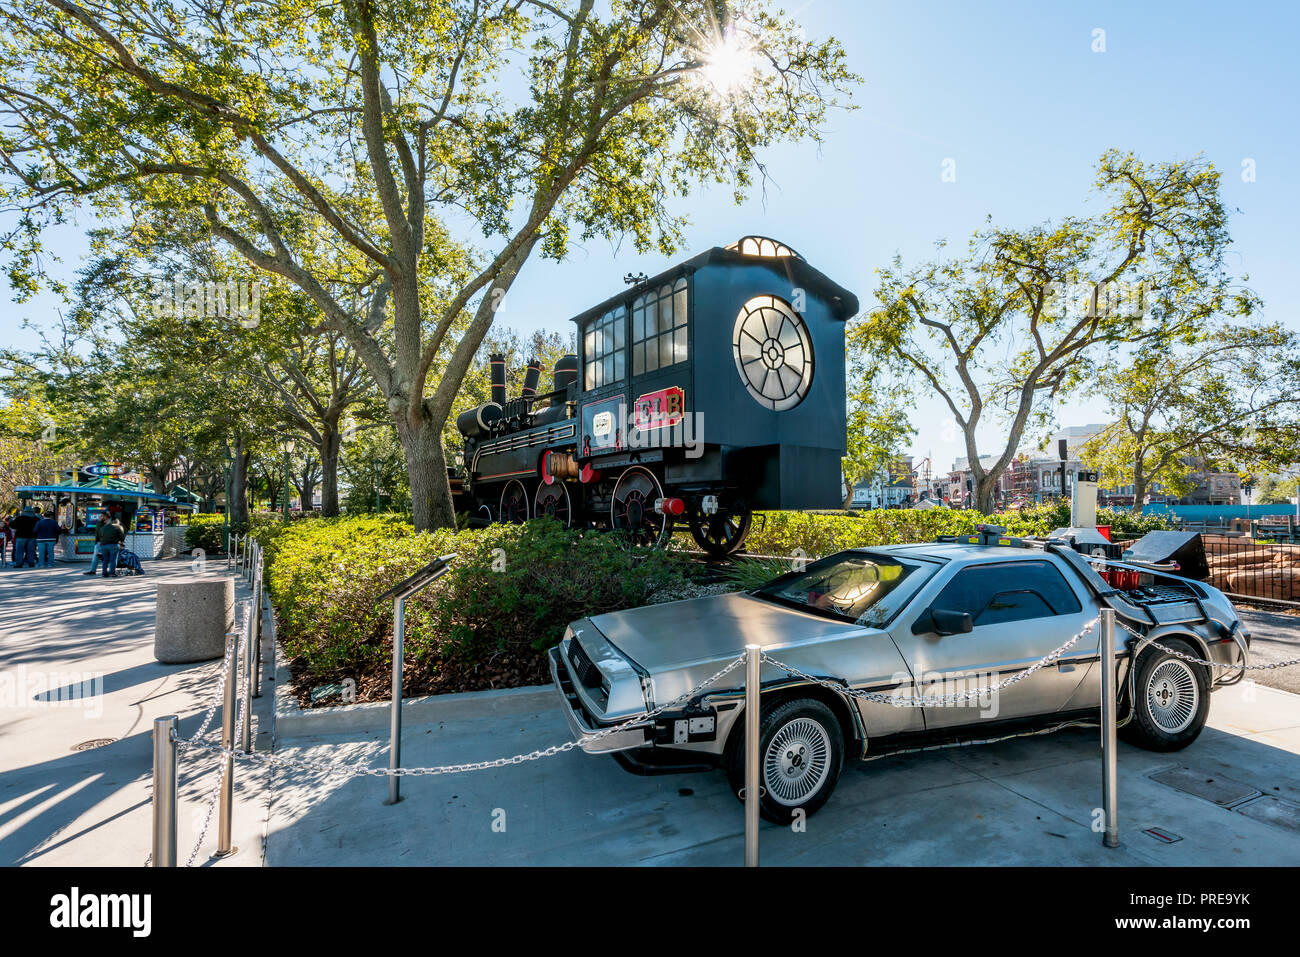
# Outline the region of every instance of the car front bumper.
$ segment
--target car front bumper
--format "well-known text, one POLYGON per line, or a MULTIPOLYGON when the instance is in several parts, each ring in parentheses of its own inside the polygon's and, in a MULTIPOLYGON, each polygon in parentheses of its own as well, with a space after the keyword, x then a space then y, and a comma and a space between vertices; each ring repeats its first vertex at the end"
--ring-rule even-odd
POLYGON ((652 738, 654 727, 652 721, 644 721, 632 724, 622 730, 593 739, 589 736, 622 722, 613 722, 603 725, 590 713, 578 693, 567 665, 561 654, 561 645, 556 645, 548 653, 551 678, 562 698, 564 715, 571 731, 585 752, 595 754, 606 754, 644 747, 652 738))

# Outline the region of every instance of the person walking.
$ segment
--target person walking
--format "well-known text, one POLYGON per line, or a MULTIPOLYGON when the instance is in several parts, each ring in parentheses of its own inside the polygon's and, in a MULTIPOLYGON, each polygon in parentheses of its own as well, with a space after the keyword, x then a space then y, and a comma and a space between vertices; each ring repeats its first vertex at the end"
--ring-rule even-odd
POLYGON ((44 515, 39 518, 34 527, 34 533, 37 567, 49 568, 53 566, 53 558, 54 546, 62 530, 57 520, 50 515, 44 515))
POLYGON ((36 567, 36 553, 34 531, 38 520, 31 506, 27 506, 12 522, 15 534, 14 563, 14 568, 31 567, 36 567))
POLYGON ((96 569, 102 560, 101 532, 108 519, 107 513, 101 513, 94 528, 95 542, 92 555, 92 563, 89 571, 82 573, 85 575, 92 576, 96 573, 96 569))
POLYGON ((104 565, 103 577, 116 577, 117 569, 117 559, 121 545, 125 540, 125 533, 118 520, 114 518, 103 525, 100 534, 101 554, 104 565))
POLYGON ((5 558, 7 551, 12 551, 12 544, 14 540, 15 534, 11 524, 11 517, 6 515, 0 521, 0 568, 4 568, 6 563, 5 558))

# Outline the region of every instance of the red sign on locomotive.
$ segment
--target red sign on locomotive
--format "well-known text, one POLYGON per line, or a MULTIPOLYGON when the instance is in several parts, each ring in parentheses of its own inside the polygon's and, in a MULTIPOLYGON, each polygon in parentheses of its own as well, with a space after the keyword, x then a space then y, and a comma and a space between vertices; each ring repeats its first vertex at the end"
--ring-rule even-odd
POLYGON ((682 421, 684 410, 684 391, 678 387, 672 387, 639 396, 634 403, 633 426, 640 430, 644 430, 674 426, 682 421))

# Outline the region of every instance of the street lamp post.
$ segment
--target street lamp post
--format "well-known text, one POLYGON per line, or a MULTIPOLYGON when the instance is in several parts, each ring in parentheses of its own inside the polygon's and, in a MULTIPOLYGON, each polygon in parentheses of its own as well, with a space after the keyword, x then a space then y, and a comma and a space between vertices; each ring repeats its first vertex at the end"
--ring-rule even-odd
POLYGON ((374 476, 375 486, 375 513, 378 514, 380 510, 380 494, 379 471, 380 463, 378 459, 372 459, 371 463, 374 476))

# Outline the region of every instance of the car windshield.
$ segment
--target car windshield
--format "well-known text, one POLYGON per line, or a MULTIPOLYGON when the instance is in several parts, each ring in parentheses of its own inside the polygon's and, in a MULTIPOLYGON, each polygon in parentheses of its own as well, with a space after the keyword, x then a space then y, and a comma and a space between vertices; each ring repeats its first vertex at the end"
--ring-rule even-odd
POLYGON ((806 570, 785 575, 761 587, 753 593, 756 597, 854 623, 877 627, 883 626, 897 614, 935 568, 930 563, 914 562, 879 553, 843 552, 810 564, 806 570))

